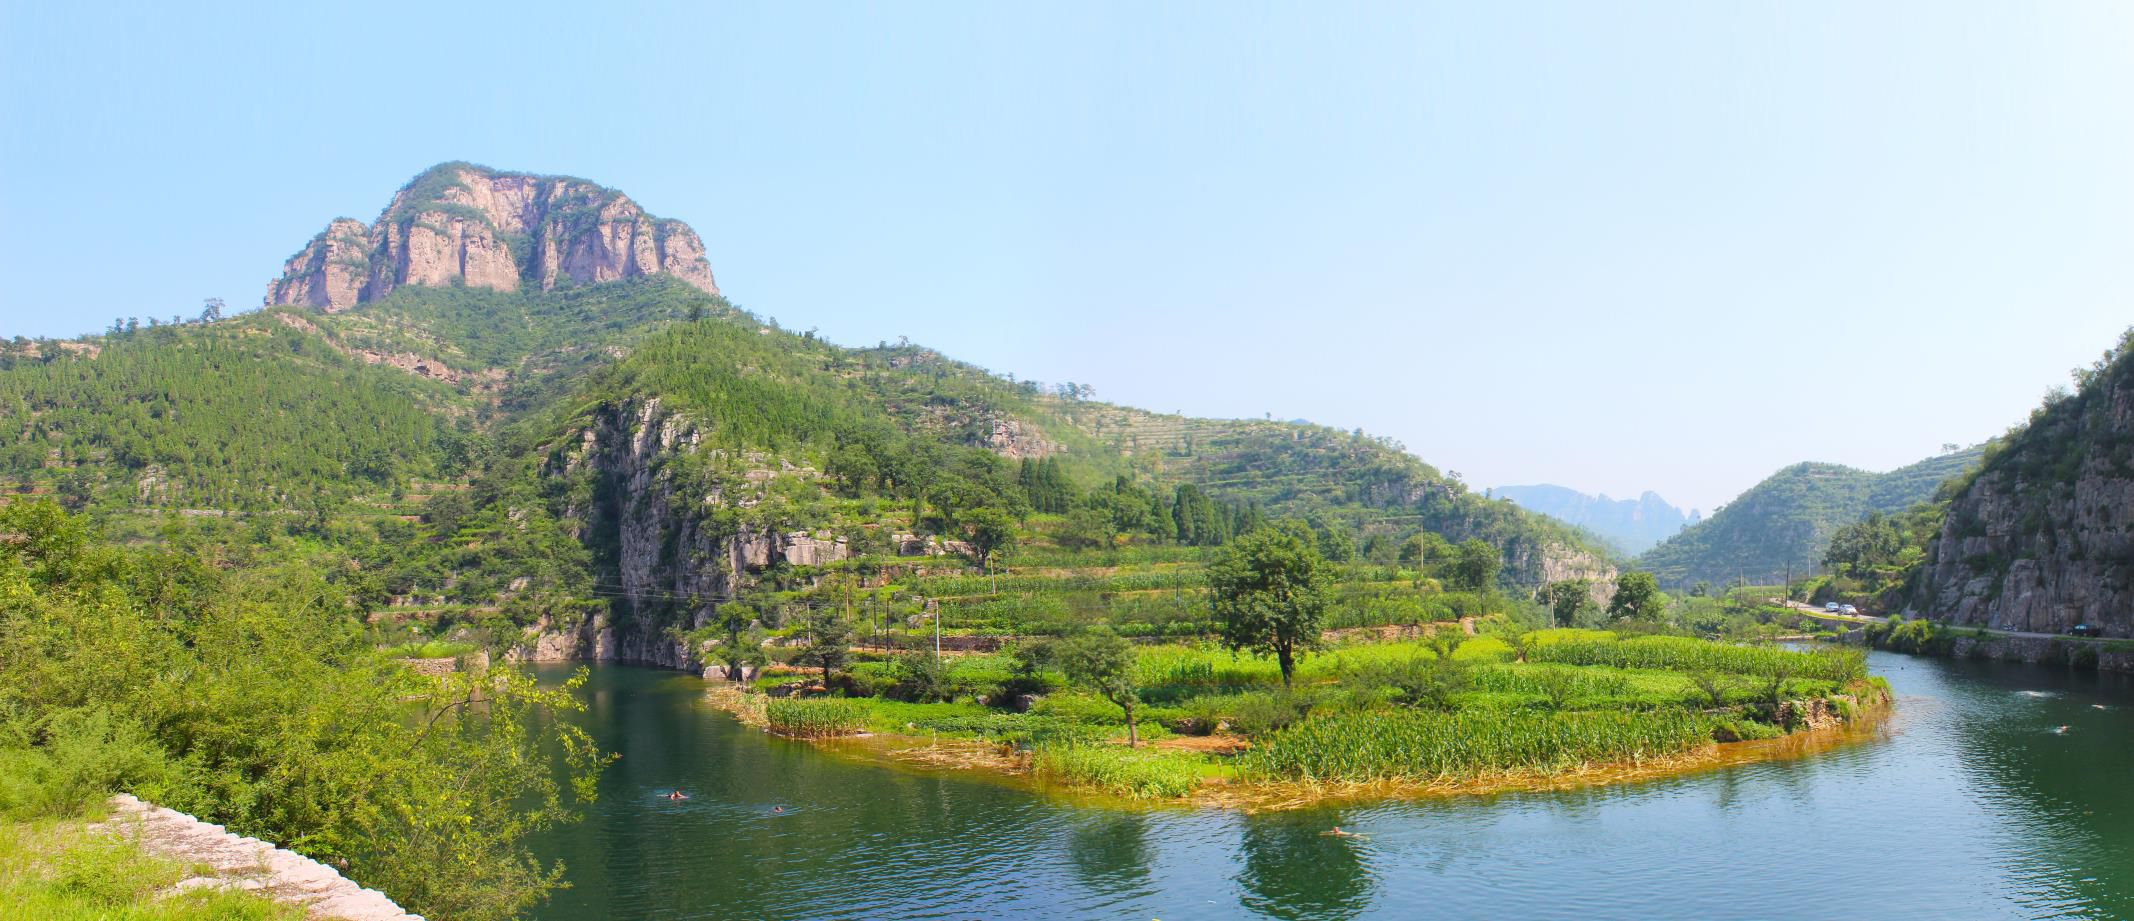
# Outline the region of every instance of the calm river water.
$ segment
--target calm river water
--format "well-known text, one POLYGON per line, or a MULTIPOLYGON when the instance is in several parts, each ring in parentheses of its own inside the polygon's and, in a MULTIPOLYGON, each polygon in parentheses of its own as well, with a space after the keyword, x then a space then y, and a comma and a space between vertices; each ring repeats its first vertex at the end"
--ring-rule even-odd
POLYGON ((1804 759, 1752 764, 1640 784, 1573 791, 1387 803, 1250 816, 1218 811, 1126 811, 1059 801, 999 783, 861 764, 749 730, 698 699, 704 683, 675 672, 608 666, 593 669, 586 723, 604 747, 624 755, 604 776, 602 797, 587 820, 543 839, 539 852, 568 862, 571 887, 534 915, 538 920, 803 918, 1521 918, 2017 918, 2134 916, 2134 688, 2127 679, 2010 664, 1932 660, 1876 653, 1871 666, 1897 689, 1898 710, 1882 737, 1804 759), (1318 834, 1336 824, 1369 837, 1343 840, 1318 834), (671 803, 657 794, 677 787, 693 798, 671 803))

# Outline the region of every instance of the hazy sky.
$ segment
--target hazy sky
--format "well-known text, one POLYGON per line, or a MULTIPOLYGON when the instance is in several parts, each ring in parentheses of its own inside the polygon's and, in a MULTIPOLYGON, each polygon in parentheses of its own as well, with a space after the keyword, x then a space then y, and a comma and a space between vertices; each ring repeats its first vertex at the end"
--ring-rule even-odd
POLYGON ((1478 486, 1545 481, 1623 496, 1647 489, 1708 510, 1783 464, 1815 458, 1883 470, 2005 429, 2134 318, 2134 9, 2119 3, 1449 4, 1442 7, 1206 4, 710 5, 283 3, 210 9, 5 1, 0 21, 0 335, 66 335, 101 329, 115 316, 193 314, 204 296, 253 306, 282 261, 336 214, 374 219, 395 187, 448 158, 598 179, 702 233, 721 287, 742 306, 853 345, 906 335, 1000 372, 1094 385, 1100 398, 1203 415, 1297 417, 1391 436, 1478 486))

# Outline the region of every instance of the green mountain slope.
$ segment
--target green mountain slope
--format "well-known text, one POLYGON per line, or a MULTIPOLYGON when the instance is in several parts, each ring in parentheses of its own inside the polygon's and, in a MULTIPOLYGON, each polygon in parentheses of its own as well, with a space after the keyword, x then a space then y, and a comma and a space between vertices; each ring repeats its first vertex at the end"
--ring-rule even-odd
POLYGON ((0 407, 12 409, 0 434, 0 481, 128 520, 137 536, 172 526, 165 512, 287 535, 340 554, 362 597, 503 612, 520 625, 565 623, 600 603, 640 628, 623 656, 661 662, 660 617, 700 614, 674 599, 729 596, 771 585, 810 591, 834 564, 912 554, 970 557, 1018 543, 1077 566, 1091 553, 1175 554, 1178 563, 1276 516, 1307 518, 1335 558, 1376 560, 1374 579, 1421 586, 1436 556, 1399 575, 1400 548, 1422 532, 1494 545, 1510 588, 1563 580, 1605 584, 1615 572, 1590 537, 1506 501, 1486 499, 1385 440, 1308 424, 1171 417, 1048 391, 906 343, 854 349, 783 329, 728 304, 684 246, 694 233, 624 213, 601 227, 656 229, 660 253, 602 250, 608 237, 506 193, 562 187, 460 164, 453 183, 416 182, 396 196, 389 212, 431 215, 407 227, 383 219, 363 241, 356 225, 313 246, 270 291, 290 304, 224 320, 121 331, 67 343, 15 343, 0 352, 0 407), (507 233, 533 220, 560 255, 480 249, 478 229, 507 233), (361 286, 337 269, 357 245, 370 247, 361 286), (424 260, 446 244, 460 246, 453 275, 424 260), (509 255, 514 272, 476 270, 509 255))
POLYGON ((1686 529, 1639 557, 1635 565, 1652 572, 1666 585, 1686 585, 1699 581, 1722 583, 1744 578, 1753 584, 1771 584, 1816 570, 1834 532, 1875 510, 1891 515, 1930 497, 1941 482, 1964 472, 1978 460, 1979 448, 1927 459, 1883 474, 1827 463, 1802 463, 1780 470, 1713 514, 1710 518, 1686 529))

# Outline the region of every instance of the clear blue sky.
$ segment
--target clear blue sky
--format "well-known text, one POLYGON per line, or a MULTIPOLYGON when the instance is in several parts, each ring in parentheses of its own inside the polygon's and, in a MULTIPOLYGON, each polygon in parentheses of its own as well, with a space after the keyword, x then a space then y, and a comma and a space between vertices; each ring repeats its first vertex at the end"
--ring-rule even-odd
POLYGON ((2134 16, 2124 4, 1286 4, 631 5, 261 4, 259 8, 5 2, 0 38, 0 335, 69 335, 103 328, 113 316, 192 314, 207 295, 253 306, 278 264, 336 214, 373 219, 393 189, 431 163, 451 159, 594 178, 700 230, 722 287, 742 306, 855 345, 905 335, 998 371, 1094 384, 1100 398, 1204 415, 1297 417, 1389 435, 1477 486, 1547 481, 1620 496, 1647 489, 1707 510, 1783 464, 1811 458, 1884 469, 2003 430, 2134 320, 2134 16))

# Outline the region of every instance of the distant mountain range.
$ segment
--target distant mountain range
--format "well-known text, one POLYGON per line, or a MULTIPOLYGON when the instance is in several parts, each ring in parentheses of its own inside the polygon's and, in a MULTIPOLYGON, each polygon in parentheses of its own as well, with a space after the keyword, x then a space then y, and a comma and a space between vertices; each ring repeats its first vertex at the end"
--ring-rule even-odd
POLYGON ((1796 577, 1816 570, 1836 530, 1873 512, 1894 513, 1932 497, 1941 482, 1965 472, 1979 461, 1983 448, 1974 448, 1927 459, 1883 474, 1829 463, 1801 463, 1780 470, 1719 509, 1710 518, 1663 541, 1637 558, 1635 567, 1653 572, 1665 586, 1685 586, 1701 580, 1719 584, 1742 577, 1755 584, 1775 584, 1791 575, 1796 577))
POLYGON ((1646 491, 1636 499, 1613 499, 1606 495, 1592 496, 1567 487, 1550 484, 1498 487, 1494 494, 1509 499, 1521 507, 1582 528, 1604 539, 1617 551, 1627 556, 1638 555, 1701 519, 1695 510, 1685 511, 1672 505, 1654 492, 1646 491))

